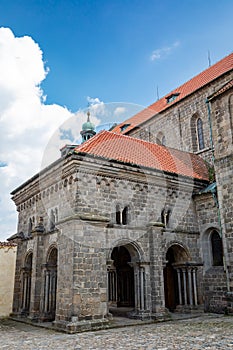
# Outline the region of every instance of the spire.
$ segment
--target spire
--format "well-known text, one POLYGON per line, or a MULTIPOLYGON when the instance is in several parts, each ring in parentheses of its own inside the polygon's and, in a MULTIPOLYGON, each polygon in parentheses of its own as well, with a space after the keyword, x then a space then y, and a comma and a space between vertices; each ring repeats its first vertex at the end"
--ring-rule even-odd
POLYGON ((87 122, 91 123, 90 122, 90 111, 88 109, 87 114, 87 122))
POLYGON ((86 141, 96 134, 95 130, 95 126, 90 120, 90 112, 88 109, 87 114, 87 120, 82 126, 82 131, 80 133, 82 137, 82 143, 86 141))

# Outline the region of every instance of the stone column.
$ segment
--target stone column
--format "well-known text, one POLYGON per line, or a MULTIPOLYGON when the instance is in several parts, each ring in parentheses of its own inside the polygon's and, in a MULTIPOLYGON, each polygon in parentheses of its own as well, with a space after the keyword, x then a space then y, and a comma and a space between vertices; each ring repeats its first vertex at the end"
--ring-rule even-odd
POLYGON ((145 309, 145 304, 144 300, 145 296, 145 291, 144 274, 144 268, 140 266, 139 272, 140 276, 140 307, 141 311, 144 311, 145 309))
POLYGON ((135 303, 135 311, 137 315, 140 311, 140 274, 139 263, 129 262, 128 263, 132 268, 133 266, 134 272, 134 285, 135 303))
POLYGON ((188 282, 189 298, 189 303, 192 307, 193 303, 193 299, 192 284, 192 277, 191 272, 192 274, 191 268, 188 268, 188 282))
POLYGON ((182 299, 181 284, 181 272, 179 268, 177 269, 178 283, 178 287, 179 301, 179 305, 182 305, 182 299))
POLYGON ((192 271, 193 281, 194 297, 194 305, 196 306, 198 305, 197 292, 197 288, 196 277, 196 273, 197 269, 195 268, 193 268, 192 271))
POLYGON ((107 298, 108 302, 112 302, 116 303, 117 301, 117 285, 116 270, 113 264, 113 260, 109 260, 108 262, 107 260, 107 298))
POLYGON ((32 237, 34 241, 33 254, 32 266, 31 287, 30 309, 29 318, 37 320, 41 314, 40 306, 42 294, 43 294, 42 289, 42 259, 44 255, 44 241, 43 237, 44 233, 43 218, 40 218, 38 224, 32 232, 32 237))
POLYGON ((183 277, 183 281, 184 295, 184 305, 187 305, 187 293, 186 278, 186 268, 182 268, 183 277))
POLYGON ((44 312, 47 313, 49 312, 49 285, 50 283, 49 278, 49 272, 47 269, 45 272, 45 278, 44 295, 44 312))
POLYGON ((27 272, 23 272, 23 283, 22 300, 22 311, 26 311, 27 307, 27 303, 28 291, 28 277, 27 272))

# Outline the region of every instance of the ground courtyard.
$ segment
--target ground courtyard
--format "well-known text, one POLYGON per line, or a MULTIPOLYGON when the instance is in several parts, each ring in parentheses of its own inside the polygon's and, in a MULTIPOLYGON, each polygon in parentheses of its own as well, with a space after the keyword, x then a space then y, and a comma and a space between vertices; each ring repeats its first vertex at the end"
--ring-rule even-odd
POLYGON ((45 328, 37 327, 7 319, 0 319, 0 348, 10 350, 19 349, 42 350, 52 349, 61 350, 92 350, 133 349, 175 350, 173 349, 186 350, 209 349, 214 350, 218 349, 222 350, 229 349, 233 349, 233 317, 229 316, 208 314, 203 315, 195 318, 169 321, 169 322, 138 325, 129 325, 125 327, 115 328, 104 330, 88 332, 84 333, 68 334, 58 332, 45 328))

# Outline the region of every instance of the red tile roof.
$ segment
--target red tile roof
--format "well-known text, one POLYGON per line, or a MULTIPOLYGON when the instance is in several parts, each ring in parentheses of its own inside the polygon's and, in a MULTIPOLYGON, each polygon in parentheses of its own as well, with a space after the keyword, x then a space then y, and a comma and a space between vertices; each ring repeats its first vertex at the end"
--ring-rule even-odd
POLYGON ((13 247, 17 246, 17 244, 9 242, 0 242, 0 248, 3 247, 13 247))
POLYGON ((117 161, 129 164, 161 170, 162 171, 208 181, 208 173, 204 160, 198 156, 190 153, 177 150, 131 137, 106 131, 102 131, 81 145, 75 148, 74 152, 80 154, 87 154, 117 161))
POLYGON ((156 114, 161 112, 198 90, 222 75, 232 70, 233 70, 233 52, 218 62, 185 83, 154 103, 147 108, 141 111, 132 117, 121 123, 115 127, 112 131, 118 133, 126 134, 131 130, 148 120, 156 114), (167 98, 177 94, 179 95, 173 101, 168 103, 167 98), (121 131, 121 127, 126 124, 131 124, 123 131, 121 131))

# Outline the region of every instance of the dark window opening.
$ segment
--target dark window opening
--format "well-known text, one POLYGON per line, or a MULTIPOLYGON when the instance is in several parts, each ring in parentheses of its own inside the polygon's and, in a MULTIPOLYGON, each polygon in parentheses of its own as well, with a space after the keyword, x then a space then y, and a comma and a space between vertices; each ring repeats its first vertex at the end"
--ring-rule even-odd
POLYGON ((170 209, 164 208, 161 213, 161 222, 166 226, 164 227, 168 226, 170 217, 171 211, 170 209))
POLYGON ((55 229, 55 215, 53 210, 51 210, 50 219, 50 229, 51 231, 55 229))
POLYGON ((127 206, 123 209, 122 216, 122 224, 124 225, 128 224, 128 207, 127 206))
POLYGON ((116 208, 116 224, 123 225, 127 225, 129 222, 129 208, 128 206, 124 207, 123 211, 120 207, 120 205, 117 205, 116 208))
POLYGON ((170 103, 174 101, 179 95, 179 93, 175 93, 171 95, 167 97, 166 96, 167 103, 170 103))
POLYGON ((213 266, 223 266, 223 253, 222 240, 218 232, 217 231, 213 231, 213 232, 211 235, 212 254, 213 260, 213 266))
POLYGON ((166 140, 165 136, 163 136, 161 141, 161 145, 166 146, 166 140))
POLYGON ((197 121, 197 128, 198 142, 199 150, 201 150, 205 148, 204 140, 203 129, 203 124, 201 118, 198 118, 197 121))
POLYGON ((33 223, 31 218, 29 218, 28 231, 28 236, 31 236, 32 233, 33 223))
POLYGON ((131 124, 125 124, 120 127, 121 131, 122 132, 127 129, 130 125, 131 124))
POLYGON ((117 205, 116 208, 116 224, 121 224, 121 214, 119 205, 117 205))

